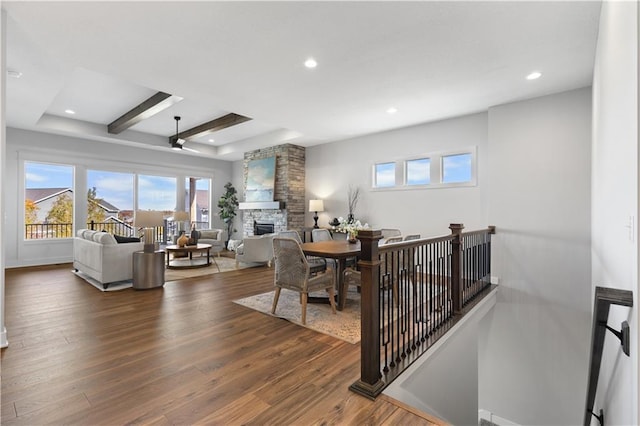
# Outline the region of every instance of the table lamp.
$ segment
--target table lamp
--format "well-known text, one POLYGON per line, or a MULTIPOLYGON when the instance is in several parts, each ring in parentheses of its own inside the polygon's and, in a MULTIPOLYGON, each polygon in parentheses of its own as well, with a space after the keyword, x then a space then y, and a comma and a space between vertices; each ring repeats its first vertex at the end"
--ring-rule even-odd
POLYGON ((137 210, 134 216, 134 226, 138 228, 144 228, 144 252, 151 253, 155 252, 155 228, 163 225, 163 211, 155 211, 147 210, 149 211, 137 210))
POLYGON ((319 228, 318 223, 317 225, 318 217, 318 212, 322 212, 324 211, 323 200, 310 200, 309 203, 309 211, 315 213, 313 218, 314 218, 315 223, 314 224, 314 228, 319 228))
POLYGON ((189 212, 183 211, 175 211, 173 215, 174 222, 176 222, 177 226, 176 230, 179 235, 179 231, 181 231, 186 230, 184 226, 184 222, 190 220, 190 216, 189 212))

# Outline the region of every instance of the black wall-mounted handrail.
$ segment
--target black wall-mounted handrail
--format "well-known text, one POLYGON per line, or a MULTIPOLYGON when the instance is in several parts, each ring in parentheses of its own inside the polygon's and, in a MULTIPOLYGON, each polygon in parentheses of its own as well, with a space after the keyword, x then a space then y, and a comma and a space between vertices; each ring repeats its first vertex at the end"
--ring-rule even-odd
POLYGON ((628 326, 625 321, 622 326, 622 331, 618 332, 608 327, 607 322, 611 304, 632 307, 633 305, 633 295, 632 291, 601 287, 596 287, 595 292, 593 318, 589 374, 587 390, 586 404, 586 408, 584 420, 584 426, 589 426, 591 422, 591 417, 595 416, 603 426, 604 422, 604 415, 603 410, 599 410, 599 415, 593 414, 593 409, 597 388, 606 332, 608 328, 619 338, 626 354, 629 355, 628 350, 629 346, 628 337, 628 326))

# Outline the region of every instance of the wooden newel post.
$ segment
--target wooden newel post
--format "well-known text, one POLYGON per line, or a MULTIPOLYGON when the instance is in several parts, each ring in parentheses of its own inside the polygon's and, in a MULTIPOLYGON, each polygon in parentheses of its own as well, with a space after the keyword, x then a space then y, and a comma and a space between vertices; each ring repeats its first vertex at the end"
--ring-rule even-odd
POLYGON ((455 237, 452 241, 452 250, 451 283, 452 301, 454 314, 458 314, 461 312, 463 303, 463 295, 461 271, 461 263, 462 259, 461 252, 462 247, 461 240, 461 233, 464 228, 464 224, 450 224, 449 228, 455 237))
POLYGON ((358 265, 360 269, 361 279, 361 378, 350 386, 350 390, 374 400, 384 387, 380 370, 380 359, 379 272, 380 261, 378 251, 378 242, 382 237, 381 230, 359 230, 357 237, 360 241, 361 249, 358 265))

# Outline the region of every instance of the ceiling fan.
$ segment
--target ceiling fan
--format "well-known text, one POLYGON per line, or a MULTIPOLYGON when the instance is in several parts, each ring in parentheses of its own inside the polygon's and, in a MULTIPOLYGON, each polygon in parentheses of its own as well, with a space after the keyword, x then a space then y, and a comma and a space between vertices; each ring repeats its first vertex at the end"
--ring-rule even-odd
POLYGON ((200 152, 192 148, 184 147, 186 140, 179 137, 178 124, 181 117, 179 116, 174 116, 176 123, 176 134, 174 137, 170 137, 170 144, 172 149, 177 151, 184 150, 198 153, 200 152))

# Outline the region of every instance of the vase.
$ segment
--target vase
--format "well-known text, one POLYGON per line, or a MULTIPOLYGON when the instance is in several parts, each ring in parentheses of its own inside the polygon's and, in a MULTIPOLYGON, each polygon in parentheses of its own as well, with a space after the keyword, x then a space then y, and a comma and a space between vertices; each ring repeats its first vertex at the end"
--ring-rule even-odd
POLYGON ((349 243, 356 243, 357 241, 356 235, 358 235, 354 232, 349 232, 347 238, 349 243))
POLYGON ((189 240, 189 238, 185 235, 184 231, 181 231, 181 235, 180 236, 177 240, 176 242, 179 247, 184 247, 188 244, 189 240))

